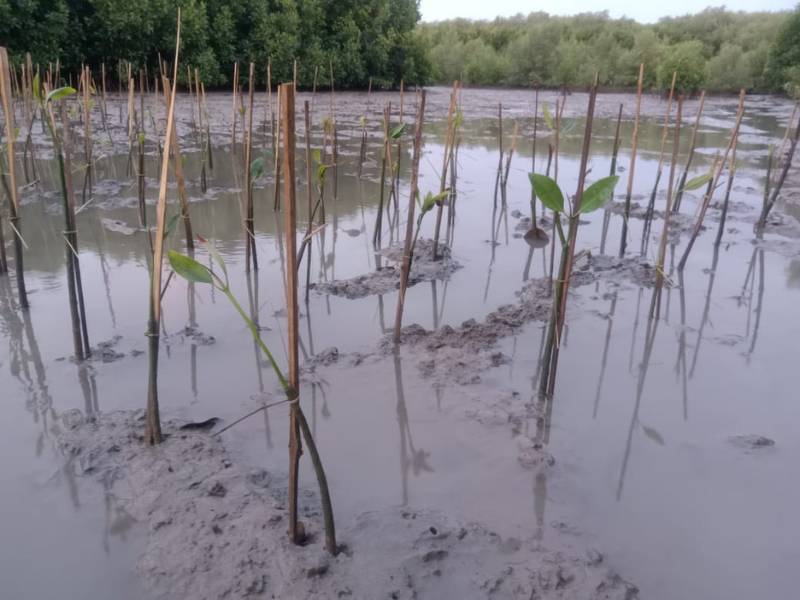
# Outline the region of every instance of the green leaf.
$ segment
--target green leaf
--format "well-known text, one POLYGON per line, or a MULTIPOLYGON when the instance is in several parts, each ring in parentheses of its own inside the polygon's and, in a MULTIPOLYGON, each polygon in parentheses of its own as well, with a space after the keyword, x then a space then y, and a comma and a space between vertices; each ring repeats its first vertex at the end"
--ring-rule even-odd
POLYGON ((254 181, 258 179, 263 175, 265 168, 265 162, 263 157, 259 157, 251 162, 251 181, 254 181))
POLYGON ((406 123, 401 123, 395 127, 391 130, 390 135, 391 139, 396 140, 400 138, 404 133, 406 129, 406 123))
POLYGON ((360 127, 365 130, 367 121, 366 120, 366 116, 362 115, 359 120, 360 127))
POLYGON ((205 283, 212 284, 213 280, 212 276, 208 268, 188 256, 179 253, 175 251, 170 250, 168 254, 169 261, 174 272, 188 281, 194 283, 205 283))
POLYGON ((68 86, 55 89, 48 93, 45 101, 48 103, 52 101, 56 101, 60 100, 77 93, 75 89, 68 86))
POLYGON ((615 175, 598 180, 583 191, 581 203, 580 212, 584 214, 592 212, 605 204, 613 195, 614 189, 620 177, 615 175))
POLYGON ((317 178, 320 183, 322 183, 323 182, 327 171, 330 167, 330 165, 326 165, 320 164, 317 168, 317 178))
POLYGON ((34 77, 33 82, 33 90, 34 98, 39 102, 41 102, 41 92, 40 75, 38 71, 34 77))
POLYGON ((205 246, 211 257, 216 263, 220 268, 224 275, 227 283, 228 274, 226 266, 224 261, 221 255, 214 244, 210 241, 199 235, 197 236, 199 241, 205 246))
POLYGON ((434 195, 430 192, 427 192, 425 198, 420 207, 421 213, 420 217, 430 211, 433 207, 447 195, 447 191, 434 195))
POLYGON ((548 106, 545 102, 543 105, 543 115, 545 122, 550 130, 555 130, 554 121, 548 106))
POLYGON ((312 153, 313 158, 314 162, 319 163, 321 163, 322 159, 321 157, 321 153, 320 149, 314 149, 312 153))
POLYGON ((691 179, 683 185, 682 191, 691 191, 696 190, 702 187, 708 183, 712 178, 712 172, 707 173, 691 179))
POLYGON ((529 178, 537 196, 547 208, 559 213, 564 212, 564 199, 563 194, 554 180, 544 175, 534 173, 530 173, 529 178))
POLYGON ((176 213, 171 216, 166 225, 164 234, 164 238, 166 238, 174 231, 181 216, 180 213, 176 213))

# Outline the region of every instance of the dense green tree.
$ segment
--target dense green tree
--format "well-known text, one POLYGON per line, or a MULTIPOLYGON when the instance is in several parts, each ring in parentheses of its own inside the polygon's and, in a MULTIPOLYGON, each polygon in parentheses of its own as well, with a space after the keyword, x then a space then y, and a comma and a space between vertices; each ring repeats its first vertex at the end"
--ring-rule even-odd
POLYGON ((666 91, 671 85, 673 74, 677 74, 675 88, 678 92, 691 93, 703 88, 706 77, 702 43, 696 40, 692 41, 683 41, 669 47, 665 53, 658 67, 658 84, 661 89, 666 91))
POLYGON ((707 68, 707 76, 708 86, 713 89, 724 90, 730 90, 740 86, 747 89, 753 87, 754 81, 748 63, 745 59, 745 54, 738 45, 730 43, 724 43, 720 49, 719 53, 708 61, 707 68))
MULTIPOLYGON (((20 63, 27 51, 38 64, 61 59, 64 71, 76 71, 84 63, 97 69, 104 62, 111 72, 119 60, 130 62, 135 70, 146 67, 155 72, 159 55, 166 60, 173 56, 177 7, 182 11, 181 65, 199 68, 206 86, 229 84, 236 60, 240 63, 243 83, 251 60, 257 65, 258 83, 265 81, 267 60, 272 62, 273 83, 292 79, 294 60, 298 61, 299 84, 311 86, 316 73, 321 86, 329 84, 331 64, 337 87, 365 86, 371 78, 378 86, 395 86, 403 79, 410 84, 423 83, 430 71, 427 48, 414 30, 419 17, 418 0, 136 0, 0 0, 0 43, 9 47, 14 61, 20 63)), ((186 78, 185 69, 181 69, 181 80, 186 78)))
MULTIPOLYGON (((551 16, 540 12, 489 21, 467 21, 459 19, 418 26, 419 35, 430 49, 433 81, 446 83, 465 71, 467 62, 471 63, 471 84, 492 85, 499 83, 518 86, 587 86, 597 72, 601 86, 634 87, 636 82, 639 64, 645 63, 644 88, 650 90, 662 88, 671 81, 672 69, 680 67, 678 84, 688 91, 704 84, 707 78, 711 91, 736 91, 740 87, 762 90, 780 90, 793 71, 779 69, 775 78, 769 80, 764 76, 768 53, 776 33, 789 18, 789 13, 745 13, 728 11, 722 8, 709 8, 695 15, 664 19, 653 25, 640 24, 629 19, 611 19, 606 12, 584 14, 568 17, 551 16), (482 41, 480 56, 487 61, 485 65, 476 64, 477 58, 466 55, 466 44, 474 40, 482 41), (484 45, 494 49, 494 53, 484 52, 484 45)), ((800 31, 783 35, 787 46, 800 41, 800 31)), ((783 64, 776 60, 770 64, 783 64)))
POLYGON ((789 92, 794 91, 795 87, 800 86, 800 27, 800 4, 779 30, 770 49, 766 66, 766 80, 774 87, 784 86, 789 92))

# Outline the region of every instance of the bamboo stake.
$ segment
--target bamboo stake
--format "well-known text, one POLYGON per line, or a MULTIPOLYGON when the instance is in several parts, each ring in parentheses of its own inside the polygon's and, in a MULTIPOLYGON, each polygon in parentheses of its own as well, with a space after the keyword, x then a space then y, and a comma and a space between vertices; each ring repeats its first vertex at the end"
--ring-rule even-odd
POLYGON ((700 122, 706 97, 705 90, 703 90, 700 97, 698 111, 696 115, 691 137, 689 151, 682 175, 679 181, 678 188, 673 206, 673 212, 678 213, 680 209, 684 188, 693 160, 695 153, 700 122))
POLYGON ((650 231, 653 217, 657 192, 662 174, 668 133, 669 120, 671 114, 675 85, 677 77, 677 71, 674 70, 663 124, 658 166, 654 184, 646 211, 641 244, 641 255, 646 253, 649 242, 650 231))
POLYGON ((402 319, 406 290, 409 279, 412 261, 412 240, 414 232, 414 216, 418 191, 419 167, 421 152, 421 142, 426 100, 426 90, 422 89, 420 95, 418 111, 416 120, 410 189, 408 211, 402 268, 394 332, 394 343, 399 343, 401 335, 402 319))
POLYGON ((728 167, 728 178, 720 218, 718 229, 715 240, 715 246, 719 246, 721 242, 726 222, 730 196, 736 173, 737 168, 736 163, 736 158, 738 142, 738 131, 733 141, 731 160, 728 167))
POLYGON ((678 270, 683 270, 698 235, 701 229, 704 218, 718 184, 721 174, 728 160, 729 155, 739 131, 744 110, 745 89, 740 90, 739 104, 734 127, 732 131, 731 136, 722 159, 717 168, 714 176, 704 197, 697 219, 687 246, 678 264, 678 270))
POLYGON ((234 64, 234 69, 232 87, 233 98, 232 107, 232 122, 231 137, 232 153, 235 154, 236 134, 237 112, 237 99, 239 75, 239 65, 237 60, 234 64))
MULTIPOLYGON (((451 157, 450 150, 454 141, 456 120, 455 115, 459 82, 455 81, 453 85, 447 119, 447 129, 445 142, 445 146, 443 151, 442 170, 440 176, 440 194, 445 192, 449 161, 451 157)), ((437 202, 437 210, 434 234, 433 257, 435 261, 439 258, 439 240, 441 224, 443 212, 443 203, 441 200, 437 202)))
MULTIPOLYGON (((76 354, 76 358, 79 362, 91 354, 89 339, 84 296, 80 266, 75 207, 74 189, 72 175, 70 128, 65 105, 66 103, 63 99, 60 103, 60 113, 63 129, 63 162, 64 182, 65 201, 64 206, 66 230, 64 232, 66 243, 67 271, 73 275, 68 278, 68 284, 74 288, 74 295, 69 297, 73 304, 77 298, 78 324, 77 328, 80 332, 82 350, 76 354)), ((72 328, 76 328, 74 322, 72 328)))
POLYGON ((4 112, 8 175, 9 207, 10 215, 9 220, 14 232, 15 269, 18 293, 19 306, 24 310, 29 307, 24 277, 23 260, 23 240, 21 236, 21 223, 15 167, 15 157, 14 146, 15 136, 14 117, 11 100, 10 65, 6 48, 0 46, 0 99, 4 112))
POLYGON ((295 543, 302 543, 305 536, 303 529, 297 518, 297 500, 299 461, 301 446, 299 437, 301 432, 308 449, 319 487, 325 529, 326 545, 328 552, 335 556, 338 552, 332 506, 327 480, 319 453, 299 402, 299 322, 296 238, 297 229, 296 208, 295 151, 295 107, 294 84, 282 84, 279 88, 283 134, 284 209, 286 236, 286 262, 289 373, 290 425, 289 445, 290 463, 289 490, 289 537, 295 543))
MULTIPOLYGON (((780 175, 775 185, 769 193, 769 200, 764 203, 762 214, 757 224, 757 228, 759 232, 763 230, 768 216, 775 204, 788 174, 800 137, 800 118, 798 118, 798 122, 793 136, 790 143, 789 150, 784 160, 780 175)), ((779 162, 782 158, 779 153, 779 162)))
POLYGON ((638 143, 640 118, 644 71, 644 63, 640 63, 637 85, 637 94, 635 116, 632 137, 631 153, 623 217, 623 223, 620 246, 619 256, 624 257, 627 245, 627 234, 630 215, 631 200, 633 192, 633 185, 638 143))
POLYGON ((299 406, 298 402, 299 389, 297 273, 294 263, 296 255, 296 208, 294 178, 294 100, 293 85, 283 83, 279 88, 280 115, 284 131, 283 135, 284 145, 283 159, 285 172, 284 181, 284 207, 286 238, 286 276, 288 331, 288 377, 292 403, 290 409, 289 438, 289 532, 289 536, 293 543, 298 544, 302 543, 305 537, 304 530, 298 520, 298 507, 297 503, 298 491, 299 461, 301 453, 301 447, 298 418, 299 406))
POLYGON ((679 154, 680 140, 680 134, 682 122, 683 95, 679 95, 677 102, 676 122, 675 126, 672 153, 671 158, 664 220, 656 266, 656 276, 654 292, 650 310, 650 317, 659 318, 663 285, 665 278, 664 273, 666 257, 666 250, 670 223, 671 219, 675 171, 679 154))
POLYGON ((258 271, 258 262, 255 241, 254 222, 253 186, 251 169, 252 153, 252 138, 255 71, 255 65, 251 61, 249 68, 248 111, 248 119, 245 142, 245 180, 247 188, 246 197, 245 235, 246 255, 246 272, 250 272, 251 261, 254 270, 258 271))
MULTIPOLYGON (((185 235, 187 248, 190 252, 194 250, 194 239, 189 210, 189 201, 188 194, 186 189, 182 157, 175 123, 173 118, 172 128, 173 128, 171 139, 171 149, 173 156, 174 171, 177 184, 181 215, 184 225, 185 235)), ((171 89, 169 80, 166 75, 162 76, 164 89, 171 89)), ((165 102, 171 102, 171 98, 165 95, 165 102)), ((168 112, 172 106, 168 106, 167 108, 168 112)), ((174 86, 177 86, 177 82, 174 82, 174 86)))
MULTIPOLYGON (((621 120, 624 106, 621 102, 619 107, 614 139, 612 150, 612 154, 609 172, 609 176, 615 175, 617 168, 617 161, 620 144, 620 140, 621 120)), ((608 228, 610 221, 611 214, 607 206, 604 210, 600 247, 600 253, 605 255, 605 247, 608 228)))
POLYGON ((333 162, 332 167, 333 175, 333 196, 334 200, 338 200, 338 136, 336 116, 336 109, 334 87, 334 78, 333 61, 329 60, 330 74, 330 105, 332 136, 332 154, 333 162))
POLYGON ((498 165, 496 175, 494 193, 494 206, 496 209, 497 203, 497 196, 500 189, 501 181, 502 177, 503 159, 504 154, 503 149, 503 118, 502 103, 498 103, 498 138, 499 152, 498 165))
POLYGON ((165 236, 167 189, 169 173, 169 150, 172 146, 172 138, 174 134, 174 115, 179 59, 181 23, 181 12, 179 7, 177 17, 176 46, 175 52, 173 77, 170 90, 170 101, 168 106, 165 139, 160 175, 159 194, 156 209, 156 235, 154 244, 150 291, 148 330, 147 334, 149 343, 149 372, 145 438, 147 444, 152 445, 159 444, 162 440, 158 400, 158 386, 157 381, 160 320, 161 320, 162 268, 165 236))
POLYGON ((391 107, 391 102, 384 108, 383 119, 383 132, 384 136, 381 160, 381 165, 380 188, 379 201, 372 241, 375 248, 379 248, 381 243, 382 229, 382 220, 384 207, 386 167, 389 153, 388 149, 390 148, 389 123, 391 107))

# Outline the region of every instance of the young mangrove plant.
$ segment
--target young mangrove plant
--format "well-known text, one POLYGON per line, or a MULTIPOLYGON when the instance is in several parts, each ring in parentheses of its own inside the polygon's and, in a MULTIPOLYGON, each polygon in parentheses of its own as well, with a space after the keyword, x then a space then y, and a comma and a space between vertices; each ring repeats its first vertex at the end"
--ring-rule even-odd
POLYGON ((540 381, 540 394, 552 397, 554 389, 561 335, 566 317, 566 307, 580 216, 590 213, 602 207, 611 198, 619 176, 610 176, 599 180, 584 189, 586 176, 596 98, 596 86, 593 86, 590 95, 579 171, 577 191, 569 207, 565 206, 565 199, 555 180, 547 176, 533 173, 529 175, 537 195, 544 205, 553 211, 555 228, 561 244, 561 255, 558 275, 554 282, 553 307, 548 328, 547 339, 543 361, 543 372, 540 381), (562 212, 568 219, 568 231, 565 236, 561 223, 562 212))
POLYGON ((423 88, 420 93, 415 128, 409 203, 408 210, 401 276, 394 330, 394 339, 395 343, 400 341, 402 318, 405 296, 410 274, 414 236, 414 216, 418 195, 419 167, 421 152, 422 129, 424 118, 426 99, 426 92, 423 88))
POLYGON ((75 359, 79 362, 90 355, 90 348, 83 290, 79 259, 75 204, 70 151, 69 124, 64 103, 66 98, 75 94, 76 90, 70 87, 59 88, 49 92, 46 96, 42 94, 37 77, 34 86, 34 94, 41 107, 45 122, 53 142, 54 152, 56 158, 63 205, 65 224, 64 236, 69 307, 71 319, 75 359), (59 137, 53 106, 55 102, 59 104, 63 135, 59 137))
POLYGON ((700 96, 698 110, 696 114, 690 142, 689 150, 684 168, 678 184, 678 189, 673 206, 673 212, 678 213, 680 210, 684 187, 696 152, 697 138, 700 121, 704 107, 706 94, 704 89, 700 96))
POLYGON ((326 537, 326 549, 335 556, 337 550, 332 505, 326 477, 318 450, 299 401, 298 332, 299 315, 297 297, 296 232, 296 209, 294 155, 294 104, 294 84, 282 84, 279 89, 282 107, 281 116, 284 132, 284 209, 287 234, 286 253, 288 336, 288 377, 279 367, 273 355, 261 338, 258 327, 247 314, 231 292, 225 263, 212 244, 207 244, 210 255, 219 267, 222 277, 192 258, 172 251, 168 254, 173 271, 193 283, 208 284, 223 293, 239 314, 272 367, 290 406, 290 436, 289 440, 290 458, 289 485, 289 536, 293 542, 299 544, 305 541, 304 527, 298 520, 298 469, 301 450, 299 438, 301 433, 308 449, 319 485, 326 537))

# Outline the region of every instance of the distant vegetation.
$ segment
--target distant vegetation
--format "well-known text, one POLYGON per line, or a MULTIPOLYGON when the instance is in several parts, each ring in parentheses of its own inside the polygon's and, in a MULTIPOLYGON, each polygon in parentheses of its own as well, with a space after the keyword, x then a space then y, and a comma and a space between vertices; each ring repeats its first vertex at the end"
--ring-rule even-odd
POLYGON ((777 13, 740 13, 712 7, 696 15, 663 19, 649 26, 627 19, 611 19, 605 12, 558 18, 542 12, 490 21, 454 20, 429 24, 419 23, 419 9, 415 0, 0 0, 0 45, 7 45, 17 63, 29 51, 35 63, 46 64, 60 57, 64 70, 75 73, 84 62, 97 70, 104 61, 110 74, 119 59, 130 61, 137 68, 157 69, 158 56, 172 56, 176 7, 182 6, 183 24, 182 64, 197 66, 207 86, 229 84, 233 61, 256 62, 259 84, 264 82, 268 57, 272 59, 273 81, 291 80, 293 61, 297 59, 299 85, 310 87, 317 71, 319 85, 327 85, 332 61, 337 87, 366 87, 371 77, 377 87, 395 87, 403 79, 407 84, 448 83, 460 78, 468 85, 579 87, 588 85, 597 71, 602 87, 633 88, 640 62, 646 63, 645 88, 664 89, 676 69, 681 90, 737 91, 741 87, 756 91, 800 91, 800 11, 777 13))
POLYGON ((428 47, 432 65, 431 80, 444 83, 458 78, 471 85, 494 85, 568 87, 587 86, 597 72, 602 86, 626 88, 635 86, 640 62, 646 64, 645 85, 648 90, 669 87, 673 71, 678 71, 678 86, 686 92, 704 87, 714 91, 737 91, 741 89, 771 91, 786 90, 791 92, 800 85, 800 9, 794 12, 774 13, 751 13, 731 12, 721 8, 709 8, 695 15, 663 19, 652 25, 644 25, 628 19, 610 19, 607 13, 584 14, 570 17, 551 16, 542 12, 481 22, 458 20, 418 25, 417 33, 428 47))
POLYGON ((366 87, 371 76, 379 86, 397 86, 402 78, 411 83, 423 83, 428 77, 426 52, 413 32, 420 15, 415 0, 0 0, 0 45, 7 45, 17 63, 29 51, 35 63, 45 64, 60 57, 65 71, 78 72, 83 61, 98 71, 103 61, 110 70, 119 59, 130 61, 136 67, 148 66, 151 73, 157 68, 159 52, 165 59, 173 55, 177 6, 182 7, 182 37, 181 64, 199 67, 205 85, 223 85, 231 79, 233 61, 256 63, 259 82, 264 82, 268 57, 272 59, 273 82, 292 80, 294 59, 298 60, 298 78, 301 85, 311 86, 317 69, 320 85, 328 85, 331 61, 337 87, 366 87))

